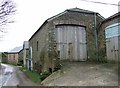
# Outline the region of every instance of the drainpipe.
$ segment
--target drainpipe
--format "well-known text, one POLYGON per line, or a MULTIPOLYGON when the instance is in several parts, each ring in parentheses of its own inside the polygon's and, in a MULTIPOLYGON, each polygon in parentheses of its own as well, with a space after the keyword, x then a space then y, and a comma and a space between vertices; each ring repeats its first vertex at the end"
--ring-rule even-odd
POLYGON ((30 45, 29 50, 29 67, 28 67, 30 71, 33 70, 32 57, 32 47, 30 45))
POLYGON ((31 50, 30 54, 31 53, 30 57, 31 55, 31 70, 33 70, 33 64, 32 53, 32 47, 30 47, 30 52, 31 50))
POLYGON ((96 21, 96 17, 97 13, 94 13, 94 27, 95 37, 95 41, 96 53, 96 60, 98 61, 99 60, 98 57, 98 37, 97 28, 96 21))

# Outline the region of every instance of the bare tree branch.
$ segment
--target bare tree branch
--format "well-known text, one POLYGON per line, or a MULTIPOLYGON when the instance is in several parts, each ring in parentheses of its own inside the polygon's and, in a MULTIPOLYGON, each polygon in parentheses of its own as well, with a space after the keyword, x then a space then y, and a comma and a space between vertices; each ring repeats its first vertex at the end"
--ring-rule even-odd
POLYGON ((16 7, 15 2, 14 4, 12 0, 0 0, 0 32, 5 33, 7 32, 4 30, 6 25, 10 23, 12 23, 15 21, 11 20, 11 17, 15 14, 16 10, 16 7))

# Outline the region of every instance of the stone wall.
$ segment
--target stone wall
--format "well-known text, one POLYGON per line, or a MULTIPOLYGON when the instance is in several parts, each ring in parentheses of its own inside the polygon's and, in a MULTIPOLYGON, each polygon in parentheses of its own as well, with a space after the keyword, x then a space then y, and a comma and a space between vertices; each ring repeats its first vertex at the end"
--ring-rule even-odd
POLYGON ((99 28, 98 33, 98 37, 99 51, 99 60, 106 61, 106 57, 107 59, 106 54, 106 44, 105 33, 105 29, 106 27, 116 23, 120 23, 120 15, 115 15, 117 16, 112 16, 103 21, 99 28))
POLYGON ((56 25, 64 24, 77 25, 85 26, 86 28, 87 36, 87 59, 92 60, 96 59, 95 58, 96 51, 95 42, 95 23, 96 25, 96 26, 102 21, 102 17, 101 19, 97 14, 96 18, 96 24, 95 22, 95 15, 93 14, 82 13, 76 12, 67 12, 57 17, 51 18, 46 21, 34 35, 34 36, 31 37, 29 41, 30 42, 30 46, 32 46, 33 54, 33 66, 34 70, 38 71, 39 73, 45 71, 50 71, 50 70, 54 71, 54 70, 59 68, 60 67, 59 58, 59 54, 56 50, 56 43, 54 34, 55 34, 54 30, 56 29, 56 25))

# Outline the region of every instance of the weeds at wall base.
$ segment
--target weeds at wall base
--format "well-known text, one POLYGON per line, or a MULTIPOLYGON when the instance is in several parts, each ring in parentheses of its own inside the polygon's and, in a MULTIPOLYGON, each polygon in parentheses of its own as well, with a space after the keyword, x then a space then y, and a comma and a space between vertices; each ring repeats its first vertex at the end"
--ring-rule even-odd
POLYGON ((47 71, 40 74, 35 71, 30 71, 28 70, 24 67, 19 67, 20 70, 25 73, 25 74, 29 79, 35 83, 39 84, 47 77, 52 73, 48 72, 47 71))

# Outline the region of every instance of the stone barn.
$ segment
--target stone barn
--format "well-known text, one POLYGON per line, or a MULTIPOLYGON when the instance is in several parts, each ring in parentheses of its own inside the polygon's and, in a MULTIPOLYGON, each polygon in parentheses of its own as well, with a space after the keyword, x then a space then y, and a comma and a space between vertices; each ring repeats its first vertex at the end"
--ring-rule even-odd
POLYGON ((8 63, 15 64, 17 65, 18 63, 18 52, 9 52, 7 53, 8 55, 8 63))
POLYGON ((29 42, 28 41, 24 41, 23 46, 23 62, 24 68, 25 66, 28 70, 32 70, 32 61, 31 54, 32 56, 31 51, 31 50, 29 46, 29 42))
POLYGON ((75 61, 79 61, 94 60, 92 59, 96 58, 96 45, 97 32, 96 28, 98 24, 104 20, 104 18, 98 13, 90 11, 77 8, 71 8, 73 9, 68 9, 61 13, 50 18, 45 21, 42 25, 32 36, 29 40, 30 47, 32 47, 32 53, 33 65, 33 69, 39 72, 39 73, 45 71, 53 71, 58 68, 59 68, 59 64, 58 64, 60 60, 75 61))
POLYGON ((104 20, 101 25, 99 31, 99 35, 98 35, 100 40, 102 41, 99 41, 99 48, 104 50, 102 50, 102 51, 106 50, 105 51, 106 54, 105 54, 107 61, 111 60, 118 61, 119 56, 120 58, 119 52, 120 38, 120 12, 118 13, 117 13, 104 20))

